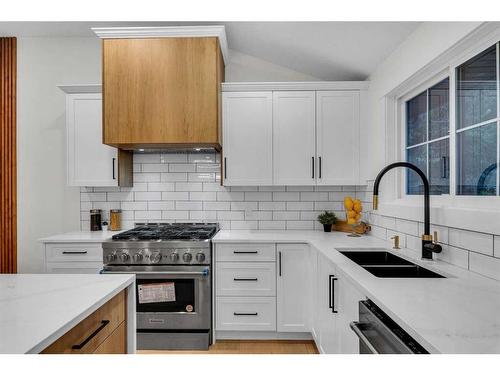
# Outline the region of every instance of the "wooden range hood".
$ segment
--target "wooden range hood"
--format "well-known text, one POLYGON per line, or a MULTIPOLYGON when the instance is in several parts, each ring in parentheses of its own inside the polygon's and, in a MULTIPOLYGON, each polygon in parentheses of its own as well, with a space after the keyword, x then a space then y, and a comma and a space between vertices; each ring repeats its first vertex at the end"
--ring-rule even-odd
POLYGON ((94 28, 93 31, 102 39, 103 65, 103 143, 125 150, 138 150, 214 148, 220 152, 222 135, 221 128, 221 84, 224 80, 224 61, 227 57, 228 51, 224 26, 189 26, 179 27, 94 28))

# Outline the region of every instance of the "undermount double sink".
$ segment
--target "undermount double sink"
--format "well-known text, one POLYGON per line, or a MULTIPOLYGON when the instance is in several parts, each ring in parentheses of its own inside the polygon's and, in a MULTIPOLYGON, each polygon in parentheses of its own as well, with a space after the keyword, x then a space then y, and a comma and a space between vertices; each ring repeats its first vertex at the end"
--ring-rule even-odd
POLYGON ((416 264, 395 255, 386 251, 341 251, 339 252, 375 276, 382 278, 443 278, 445 277, 416 264))

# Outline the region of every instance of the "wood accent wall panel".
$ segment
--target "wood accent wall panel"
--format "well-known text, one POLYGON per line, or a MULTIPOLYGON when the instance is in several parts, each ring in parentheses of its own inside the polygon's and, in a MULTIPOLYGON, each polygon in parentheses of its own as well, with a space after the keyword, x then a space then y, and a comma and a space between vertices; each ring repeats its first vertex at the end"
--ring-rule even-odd
POLYGON ((224 79, 220 71, 223 64, 220 58, 220 50, 217 37, 195 38, 180 38, 116 39, 103 39, 103 143, 125 149, 177 146, 185 147, 199 145, 220 147, 220 116, 219 109, 220 81, 224 79))
POLYGON ((17 65, 16 38, 6 37, 0 37, 0 153, 0 257, 0 273, 16 273, 17 269, 17 207, 16 142, 16 97, 17 65))

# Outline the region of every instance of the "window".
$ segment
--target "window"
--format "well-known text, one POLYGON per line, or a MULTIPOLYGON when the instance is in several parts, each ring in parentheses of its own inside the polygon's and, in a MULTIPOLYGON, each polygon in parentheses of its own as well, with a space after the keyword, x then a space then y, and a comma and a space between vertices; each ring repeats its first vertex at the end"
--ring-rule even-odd
POLYGON ((499 105, 498 92, 498 43, 456 68, 456 126, 457 148, 457 174, 456 191, 457 195, 498 195, 498 172, 497 165, 499 157, 498 146, 498 134, 499 122, 498 109, 499 105))
MULTIPOLYGON (((449 77, 440 82, 414 97, 406 102, 406 157, 408 161, 414 164, 424 172, 429 180, 431 194, 449 194, 450 187, 449 160, 449 77)), ((423 194, 423 185, 421 180, 414 171, 406 171, 406 190, 408 195, 423 194)))

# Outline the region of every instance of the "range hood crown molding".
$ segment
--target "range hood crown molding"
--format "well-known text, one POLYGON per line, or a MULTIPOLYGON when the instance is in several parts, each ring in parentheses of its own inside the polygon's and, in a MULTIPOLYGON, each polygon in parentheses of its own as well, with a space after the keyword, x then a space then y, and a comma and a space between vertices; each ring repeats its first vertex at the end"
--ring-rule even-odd
POLYGON ((91 28, 91 29, 100 39, 105 39, 145 38, 178 37, 217 37, 219 41, 221 51, 223 58, 225 64, 229 64, 229 50, 224 25, 209 25, 205 26, 188 26, 142 27, 113 27, 91 28))

